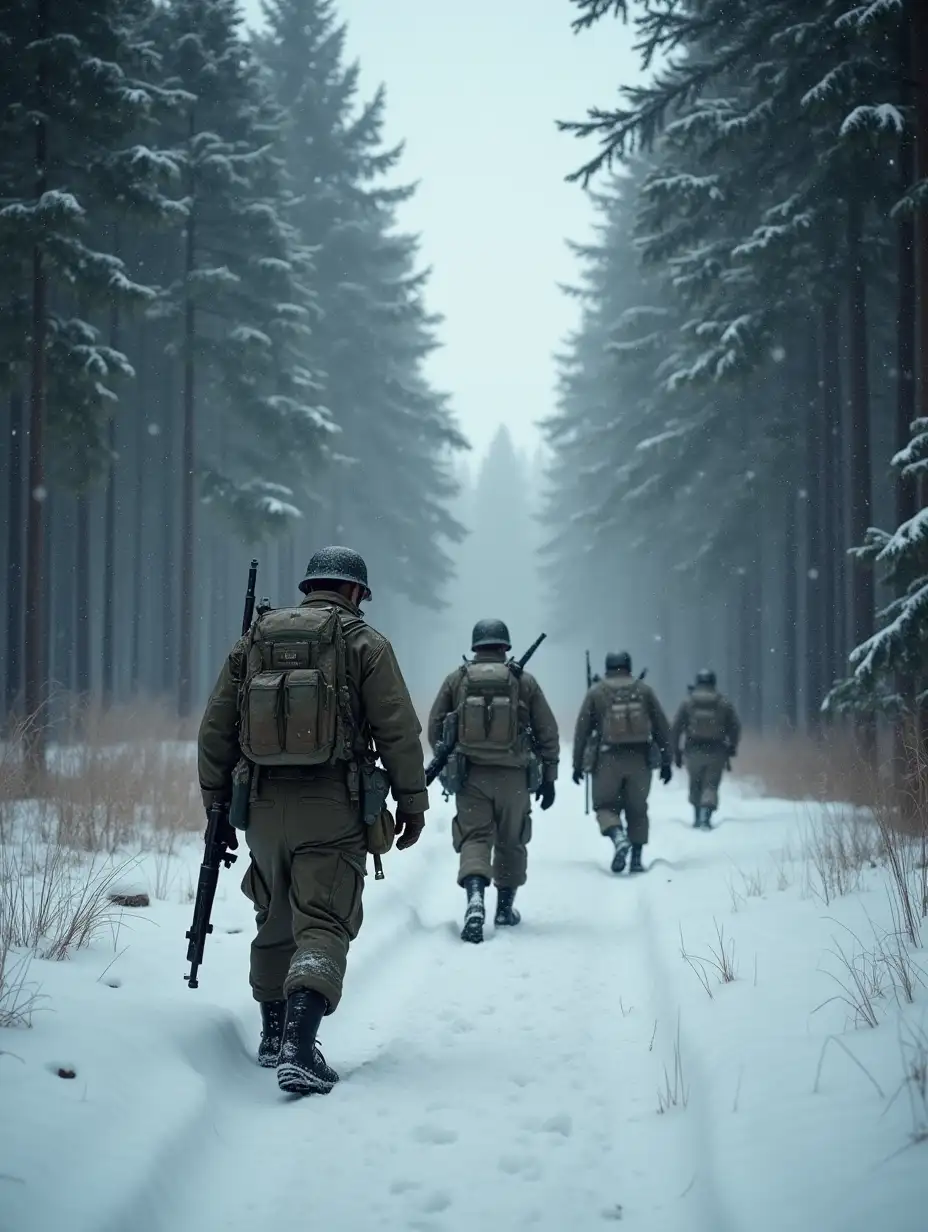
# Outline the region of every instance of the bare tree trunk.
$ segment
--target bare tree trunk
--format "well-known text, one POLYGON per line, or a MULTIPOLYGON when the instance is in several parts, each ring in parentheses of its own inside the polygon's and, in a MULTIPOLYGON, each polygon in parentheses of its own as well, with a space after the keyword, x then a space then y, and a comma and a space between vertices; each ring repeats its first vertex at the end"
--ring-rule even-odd
POLYGON ((797 493, 792 480, 787 480, 785 502, 785 530, 783 548, 783 564, 784 630, 783 649, 785 670, 784 711, 785 722, 791 731, 797 728, 799 716, 798 693, 798 636, 799 602, 797 562, 798 558, 798 522, 797 493))
POLYGON ((841 599, 843 529, 841 515, 841 487, 840 476, 843 453, 841 445, 841 411, 840 316, 838 299, 830 297, 822 308, 822 369, 821 402, 823 452, 821 462, 822 502, 822 571, 823 663, 824 669, 823 694, 841 674, 841 645, 838 637, 839 607, 841 599))
MULTIPOLYGON (((25 585, 24 705, 26 717, 33 720, 26 752, 30 771, 40 775, 45 768, 46 720, 43 710, 46 697, 46 668, 43 606, 45 566, 45 468, 44 443, 46 390, 47 278, 43 249, 37 242, 32 252, 32 344, 27 519, 27 569, 25 585)), ((34 156, 36 200, 41 199, 47 188, 47 129, 44 117, 47 66, 42 52, 36 79, 37 113, 34 156)), ((49 0, 38 0, 36 11, 36 40, 42 46, 48 31, 49 0)))
POLYGON ((135 403, 136 420, 134 504, 134 516, 132 536, 133 562, 131 611, 132 619, 130 659, 130 695, 137 698, 140 689, 141 671, 141 638, 143 603, 144 513, 146 467, 147 417, 145 412, 148 404, 146 389, 150 375, 147 368, 145 342, 148 333, 144 328, 139 331, 137 347, 138 351, 138 362, 141 379, 135 403))
POLYGON ((824 496, 822 488, 823 450, 819 371, 820 330, 810 320, 804 357, 806 396, 806 460, 807 472, 804 535, 806 547, 806 686, 805 690, 807 727, 812 731, 819 731, 821 724, 821 704, 825 677, 823 636, 826 619, 824 611, 824 581, 823 506, 824 496))
POLYGON ((92 692, 92 674, 90 652, 91 606, 90 597, 91 556, 90 551, 90 494, 83 490, 76 499, 76 587, 75 672, 75 690, 80 697, 86 697, 92 692))
POLYGON ((20 389, 14 388, 9 397, 10 422, 7 551, 7 588, 5 711, 8 718, 15 712, 19 703, 22 685, 24 556, 23 549, 23 476, 25 428, 24 400, 20 389))
MULTIPOLYGON (((195 187, 191 175, 188 194, 191 203, 186 230, 185 274, 187 282, 184 321, 184 378, 183 411, 180 600, 178 707, 180 718, 188 718, 193 708, 193 657, 195 609, 194 574, 196 524, 195 520, 196 402, 195 375, 196 310, 190 283, 196 264, 196 241, 195 187)), ((195 117, 191 110, 189 129, 191 141, 195 134, 195 117)))
MULTIPOLYGON (((103 575, 102 683, 102 694, 104 707, 110 707, 114 701, 116 672, 115 655, 115 589, 116 567, 115 554, 116 520, 117 442, 115 414, 108 423, 108 448, 110 456, 105 497, 103 575)), ((110 311, 110 346, 117 351, 120 346, 120 315, 118 303, 113 302, 110 311)), ((114 254, 119 256, 120 246, 118 229, 114 227, 114 254)))
POLYGON ((174 444, 176 418, 174 404, 175 386, 173 361, 166 357, 164 361, 165 387, 163 396, 165 409, 162 432, 164 445, 162 479, 162 571, 161 575, 162 611, 161 645, 162 651, 161 689, 165 694, 176 693, 175 618, 176 573, 175 564, 176 504, 174 444))

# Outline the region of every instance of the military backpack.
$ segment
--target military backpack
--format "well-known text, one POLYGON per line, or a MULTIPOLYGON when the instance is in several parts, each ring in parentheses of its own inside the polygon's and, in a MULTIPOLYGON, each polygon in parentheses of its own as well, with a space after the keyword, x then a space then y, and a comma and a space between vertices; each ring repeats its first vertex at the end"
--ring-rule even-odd
POLYGON ((321 766, 351 760, 353 748, 351 713, 346 671, 346 646, 340 618, 336 607, 316 604, 270 611, 258 618, 249 633, 246 674, 241 688, 239 741, 243 756, 258 766, 321 766))
POLYGON ((457 751, 473 764, 520 766, 526 764, 520 708, 520 678, 506 662, 471 662, 462 666, 457 705, 458 724, 457 751))
POLYGON ((615 681, 607 679, 605 683, 609 691, 609 702, 603 718, 603 727, 601 735, 602 744, 611 747, 629 745, 649 744, 652 734, 652 727, 650 714, 642 687, 637 680, 630 679, 615 681))
POLYGON ((688 740, 698 743, 721 743, 725 741, 726 731, 720 698, 714 693, 694 691, 690 699, 686 730, 688 740))

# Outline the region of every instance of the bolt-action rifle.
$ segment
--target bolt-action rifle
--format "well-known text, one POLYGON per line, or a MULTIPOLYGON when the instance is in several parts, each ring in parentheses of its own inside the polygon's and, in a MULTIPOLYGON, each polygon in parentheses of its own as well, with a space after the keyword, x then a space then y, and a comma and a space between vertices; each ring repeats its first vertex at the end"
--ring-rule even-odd
MULTIPOLYGON (((204 842, 204 854, 199 873, 192 923, 185 936, 188 942, 187 959, 191 970, 185 978, 190 988, 198 988, 197 971, 202 964, 206 938, 213 930, 210 918, 217 887, 220 866, 231 868, 238 856, 228 848, 229 827, 229 804, 216 802, 209 809, 204 842)), ((242 637, 250 630, 255 615, 258 561, 253 558, 249 569, 242 625, 242 637)), ((258 608, 259 615, 270 609, 270 602, 263 598, 258 608)), ((250 774, 248 783, 236 784, 233 790, 250 790, 250 774)))

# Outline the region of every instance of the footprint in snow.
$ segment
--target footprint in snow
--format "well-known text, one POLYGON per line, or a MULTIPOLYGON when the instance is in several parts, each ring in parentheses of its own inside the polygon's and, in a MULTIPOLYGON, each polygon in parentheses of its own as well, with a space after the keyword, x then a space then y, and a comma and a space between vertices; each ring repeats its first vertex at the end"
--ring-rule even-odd
POLYGON ((421 1182, 414 1180, 404 1180, 400 1179, 391 1183, 389 1191, 392 1195, 398 1196, 421 1188, 421 1182))
POLYGON ((448 1209, 452 1203, 451 1195, 446 1191, 435 1191, 426 1197, 421 1206, 422 1213, 431 1214, 437 1214, 448 1209))
POLYGON ((532 1181, 540 1179, 542 1175, 542 1170, 537 1160, 530 1156, 505 1154, 500 1157, 498 1166, 500 1171, 511 1176, 517 1176, 521 1175, 523 1179, 532 1181))
POLYGON ((418 1142, 437 1145, 450 1145, 456 1142, 459 1136, 457 1131, 436 1125, 424 1125, 416 1128, 413 1132, 413 1136, 418 1142))
POLYGON ((561 1136, 568 1139, 572 1134, 572 1119, 567 1113, 558 1113, 545 1121, 541 1127, 544 1132, 561 1136))

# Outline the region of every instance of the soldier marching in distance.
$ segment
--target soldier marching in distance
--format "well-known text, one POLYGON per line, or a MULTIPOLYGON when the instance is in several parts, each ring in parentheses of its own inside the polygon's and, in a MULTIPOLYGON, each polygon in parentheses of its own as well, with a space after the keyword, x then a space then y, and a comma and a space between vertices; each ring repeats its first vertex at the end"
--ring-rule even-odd
POLYGON ((606 655, 604 676, 592 684, 583 700, 575 727, 573 754, 573 782, 578 785, 586 772, 592 774, 592 803, 601 832, 613 842, 612 872, 623 872, 631 850, 630 873, 643 872, 642 850, 649 837, 648 799, 652 775, 652 749, 658 751, 661 781, 668 784, 672 778, 669 722, 651 686, 632 675, 632 661, 627 651, 606 655), (622 813, 628 828, 623 830, 622 813))
POLYGON ((559 754, 558 728, 548 702, 534 677, 522 669, 530 651, 519 662, 506 658, 512 645, 506 624, 499 619, 485 619, 474 626, 471 642, 473 658, 451 672, 443 682, 429 714, 428 737, 433 750, 443 744, 452 748, 441 778, 445 791, 456 796, 456 813, 452 825, 453 848, 459 856, 458 882, 466 892, 466 907, 462 941, 482 943, 485 918, 484 892, 492 879, 497 891, 495 926, 517 926, 521 917, 514 907, 516 892, 527 880, 527 847, 531 837, 531 793, 545 811, 554 803, 559 754))
POLYGON ((313 554, 300 588, 305 597, 299 606, 261 612, 231 650, 205 709, 198 738, 199 783, 208 815, 222 808, 223 846, 237 848, 236 828, 243 831, 252 858, 241 887, 256 911, 257 934, 251 946, 250 983, 263 1018, 258 1064, 276 1070, 280 1089, 298 1095, 329 1092, 338 1079, 316 1044, 321 1018, 334 1012, 340 1003, 349 947, 362 925, 362 895, 368 853, 378 858, 395 842, 398 849, 410 847, 420 838, 428 805, 419 723, 391 644, 363 620, 359 605, 371 599, 365 561, 346 547, 328 547, 313 554), (385 805, 390 788, 397 805, 395 824, 385 805))
POLYGON ((712 814, 718 808, 719 788, 724 771, 730 767, 730 758, 736 756, 741 733, 740 721, 732 703, 717 691, 716 672, 706 669, 697 673, 695 684, 677 712, 671 731, 671 742, 677 767, 685 763, 689 778, 689 800, 694 809, 694 828, 711 829, 712 814))

